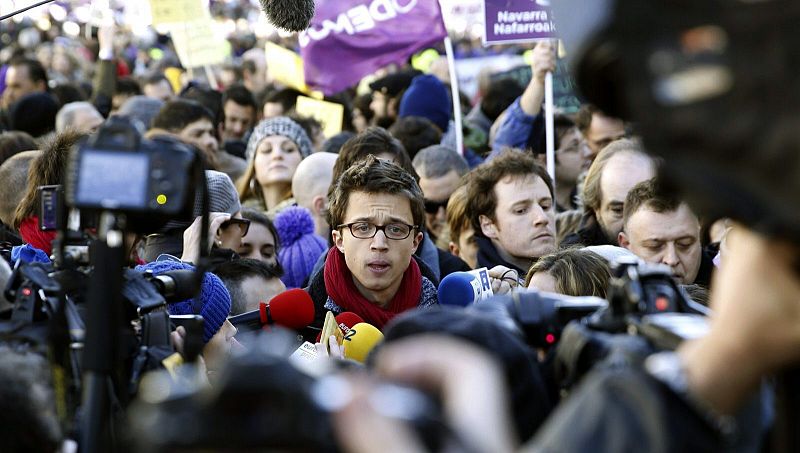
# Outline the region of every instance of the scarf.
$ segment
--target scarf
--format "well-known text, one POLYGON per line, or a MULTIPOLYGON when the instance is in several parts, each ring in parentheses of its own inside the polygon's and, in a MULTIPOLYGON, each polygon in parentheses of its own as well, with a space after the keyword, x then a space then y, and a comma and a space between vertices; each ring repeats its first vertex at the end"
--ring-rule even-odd
POLYGON ((43 251, 49 256, 52 252, 52 242, 56 236, 56 231, 40 231, 38 225, 38 216, 31 216, 23 220, 19 228, 20 235, 24 241, 34 247, 43 251))
POLYGON ((331 247, 326 259, 323 273, 326 290, 329 296, 334 302, 345 310, 356 313, 369 323, 380 329, 395 316, 400 313, 417 307, 422 290, 422 275, 416 261, 412 258, 404 274, 399 288, 386 309, 382 308, 366 299, 358 290, 353 280, 352 274, 347 266, 343 254, 335 247, 331 247))

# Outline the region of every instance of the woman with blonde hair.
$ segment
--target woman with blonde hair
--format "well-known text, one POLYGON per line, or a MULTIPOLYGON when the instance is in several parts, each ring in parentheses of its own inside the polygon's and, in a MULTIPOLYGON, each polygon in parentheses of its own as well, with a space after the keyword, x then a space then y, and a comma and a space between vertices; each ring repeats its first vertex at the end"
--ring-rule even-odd
POLYGON ((292 196, 291 187, 292 178, 300 162, 312 152, 312 144, 308 136, 301 126, 287 117, 275 117, 263 121, 255 127, 248 142, 247 149, 248 166, 244 174, 237 182, 237 189, 243 206, 252 208, 265 212, 271 217, 285 207, 295 204, 292 196))

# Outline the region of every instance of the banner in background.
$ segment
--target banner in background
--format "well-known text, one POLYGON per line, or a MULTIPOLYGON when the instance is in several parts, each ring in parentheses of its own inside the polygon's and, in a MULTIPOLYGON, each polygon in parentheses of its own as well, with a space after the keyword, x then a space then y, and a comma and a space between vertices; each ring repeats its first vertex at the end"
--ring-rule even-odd
POLYGON ((177 54, 182 65, 186 68, 195 68, 220 64, 224 62, 228 52, 226 40, 214 31, 210 17, 205 19, 196 20, 191 22, 169 24, 168 29, 177 54))
POLYGON ((317 2, 315 15, 308 29, 300 33, 299 39, 305 70, 305 82, 310 87, 321 91, 327 95, 334 94, 354 85, 362 78, 378 69, 393 63, 404 63, 415 51, 438 44, 447 35, 438 2, 434 0, 322 0, 317 2))
POLYGON ((484 0, 484 14, 485 22, 484 45, 505 43, 522 42, 555 38, 555 26, 551 16, 550 0, 484 0))
MULTIPOLYGON (((557 61, 556 70, 553 75, 553 105, 560 111, 564 113, 576 113, 582 104, 576 95, 577 91, 577 87, 573 79, 569 73, 566 61, 562 59, 557 61)), ((532 76, 532 68, 527 64, 502 72, 495 73, 491 75, 491 80, 494 81, 506 78, 510 78, 518 82, 522 87, 526 87, 530 81, 532 76)))
POLYGON ((185 22, 192 22, 207 18, 211 18, 208 8, 202 0, 150 0, 150 7, 153 25, 178 23, 185 22))
POLYGON ((271 78, 287 87, 294 88, 307 94, 309 91, 304 78, 304 64, 302 58, 296 53, 277 44, 267 41, 265 45, 265 57, 268 64, 268 71, 271 78))
POLYGON ((300 115, 313 117, 321 123, 323 127, 323 133, 327 139, 341 132, 343 123, 344 113, 344 106, 340 104, 319 100, 304 96, 298 96, 295 108, 296 112, 300 115))

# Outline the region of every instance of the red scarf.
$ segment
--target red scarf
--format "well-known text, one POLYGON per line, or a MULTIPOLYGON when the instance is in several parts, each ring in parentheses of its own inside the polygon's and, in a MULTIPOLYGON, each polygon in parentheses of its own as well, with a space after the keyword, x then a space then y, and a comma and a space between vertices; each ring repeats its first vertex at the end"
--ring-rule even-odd
POLYGON ((345 310, 359 315, 367 322, 380 329, 395 316, 400 313, 417 307, 422 290, 422 276, 418 265, 413 257, 403 275, 399 289, 385 309, 367 300, 358 290, 353 280, 352 274, 346 264, 344 256, 336 247, 332 247, 327 256, 324 269, 324 281, 328 296, 339 306, 345 310))
POLYGON ((49 256, 52 252, 52 242, 56 236, 56 231, 41 231, 39 228, 37 215, 25 218, 20 225, 19 230, 21 238, 27 243, 34 247, 43 251, 49 256))

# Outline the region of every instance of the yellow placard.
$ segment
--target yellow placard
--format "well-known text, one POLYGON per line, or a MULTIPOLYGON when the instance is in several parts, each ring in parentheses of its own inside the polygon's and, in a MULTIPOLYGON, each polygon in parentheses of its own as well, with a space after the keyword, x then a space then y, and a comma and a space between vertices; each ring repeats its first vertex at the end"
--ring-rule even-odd
POLYGON ((321 123, 323 127, 323 132, 326 138, 332 137, 342 131, 342 127, 344 114, 344 107, 340 104, 319 100, 304 96, 298 96, 295 108, 298 114, 305 116, 313 117, 321 123))
POLYGON ((215 33, 210 19, 196 21, 176 24, 169 27, 172 40, 181 63, 186 68, 192 68, 224 63, 227 51, 224 39, 215 33))
POLYGON ((265 48, 267 67, 267 71, 271 78, 287 87, 294 88, 308 94, 309 90, 305 83, 303 63, 302 58, 297 53, 285 48, 271 42, 267 42, 265 48))
POLYGON ((197 21, 203 19, 210 18, 210 13, 203 0, 150 0, 150 4, 152 20, 152 25, 166 24, 197 21))

